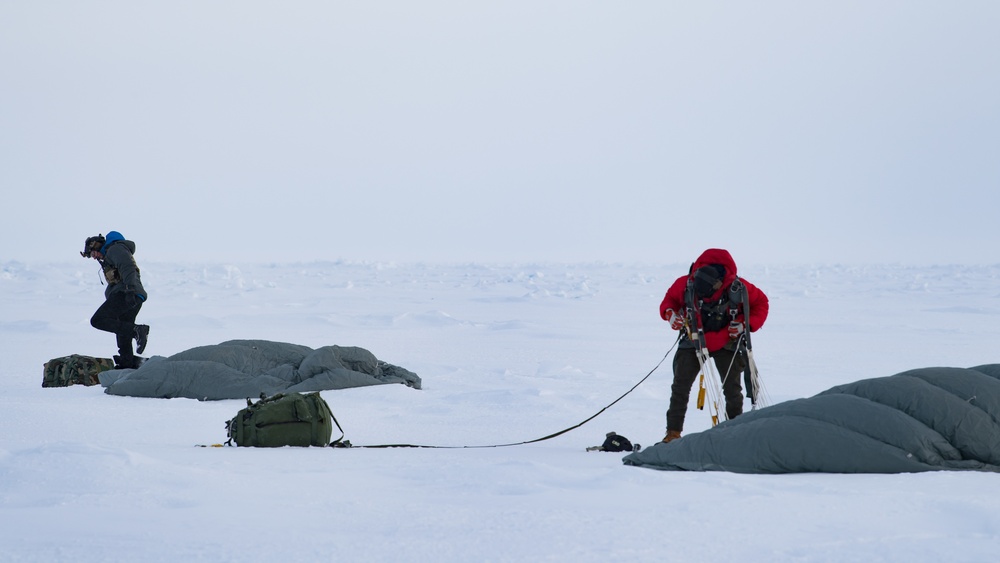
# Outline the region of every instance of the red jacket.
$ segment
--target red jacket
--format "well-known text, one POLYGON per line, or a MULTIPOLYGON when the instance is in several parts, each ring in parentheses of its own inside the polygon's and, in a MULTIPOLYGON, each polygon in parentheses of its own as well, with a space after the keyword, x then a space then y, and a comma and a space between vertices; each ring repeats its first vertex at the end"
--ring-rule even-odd
MULTIPOLYGON (((716 301, 728 292, 730 286, 737 277, 737 268, 734 260, 728 251, 721 249, 708 249, 699 256, 690 269, 689 274, 678 278, 670 287, 660 305, 660 315, 665 321, 665 311, 670 309, 682 314, 686 311, 685 292, 688 281, 697 269, 710 264, 718 264, 724 266, 725 274, 722 287, 705 301, 716 301)), ((746 287, 749 300, 750 318, 748 324, 744 318, 742 305, 735 320, 743 322, 752 333, 761 328, 767 317, 769 304, 766 295, 758 288, 742 278, 741 281, 746 287)), ((721 330, 705 333, 706 341, 709 352, 714 352, 722 348, 729 342, 728 326, 721 330)))

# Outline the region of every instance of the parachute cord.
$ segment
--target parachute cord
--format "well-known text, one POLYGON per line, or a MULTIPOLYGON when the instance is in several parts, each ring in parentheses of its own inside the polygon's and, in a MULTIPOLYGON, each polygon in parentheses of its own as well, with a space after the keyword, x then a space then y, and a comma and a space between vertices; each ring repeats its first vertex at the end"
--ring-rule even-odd
MULTIPOLYGON (((771 402, 769 395, 761 379, 754 359, 752 350, 748 347, 744 346, 746 353, 748 368, 751 374, 751 384, 753 388, 748 390, 755 399, 752 409, 755 410, 769 406, 771 402)), ((727 370, 726 377, 722 380, 723 389, 727 380, 733 374, 732 369, 737 355, 734 355, 727 370)), ((737 351, 745 342, 745 336, 741 335, 737 341, 737 351)))
POLYGON ((707 377, 711 380, 710 393, 714 410, 714 414, 712 418, 713 426, 717 425, 720 422, 728 419, 724 405, 724 394, 721 386, 722 380, 717 370, 714 360, 709 354, 707 357, 708 370, 707 377))
POLYGON ((719 420, 725 420, 725 413, 724 409, 720 411, 719 405, 722 394, 720 388, 720 377, 716 371, 714 361, 711 356, 705 348, 695 349, 702 376, 699 383, 703 386, 705 378, 711 380, 707 388, 711 405, 709 413, 711 417, 713 427, 721 421, 719 420))
MULTIPOLYGON (((738 354, 739 353, 734 353, 729 364, 727 368, 725 377, 722 380, 722 384, 723 390, 726 383, 733 372, 733 367, 735 364, 735 360, 738 354)), ((737 341, 736 349, 738 351, 740 343, 744 340, 742 334, 737 341)))
POLYGON ((653 374, 663 363, 678 344, 681 338, 679 333, 678 337, 662 359, 641 379, 627 391, 596 413, 581 422, 562 430, 539 438, 517 442, 486 445, 473 445, 451 446, 404 444, 362 445, 353 445, 348 441, 335 441, 329 445, 333 447, 368 448, 418 448, 441 449, 469 449, 492 448, 518 446, 539 442, 554 438, 580 427, 598 416, 623 399, 637 388, 653 374))
MULTIPOLYGON (((753 356, 753 352, 750 347, 745 345, 746 340, 745 335, 741 335, 737 341, 737 350, 742 345, 746 353, 747 367, 750 371, 750 381, 753 388, 750 390, 755 400, 751 409, 755 410, 769 406, 771 402, 769 395, 761 379, 753 356)), ((732 366, 735 361, 735 354, 727 374, 727 379, 731 372, 732 366)))
MULTIPOLYGON (((713 379, 718 382, 721 378, 721 384, 713 385, 716 396, 716 415, 713 419, 713 427, 720 421, 728 420, 728 410, 725 408, 720 408, 719 404, 725 405, 725 396, 724 392, 726 383, 733 374, 733 369, 737 355, 734 353, 726 369, 725 377, 713 379)), ((741 342, 743 339, 742 334, 737 341, 737 351, 741 342)))
POLYGON ((749 368, 751 371, 751 377, 754 387, 754 396, 756 399, 756 403, 753 407, 754 410, 772 405, 770 396, 759 374, 753 355, 752 350, 747 349, 747 357, 749 368))
MULTIPOLYGON (((750 382, 753 388, 748 390, 755 398, 752 408, 754 410, 761 409, 771 405, 771 399, 757 370, 757 364, 753 358, 753 350, 744 346, 747 356, 747 366, 750 370, 750 382)), ((726 377, 722 378, 722 388, 725 389, 726 382, 733 373, 733 366, 736 362, 736 355, 734 354, 733 359, 729 361, 729 366, 726 370, 726 377)), ((738 351, 740 347, 745 341, 745 337, 741 334, 739 338, 736 342, 736 347, 738 351)))

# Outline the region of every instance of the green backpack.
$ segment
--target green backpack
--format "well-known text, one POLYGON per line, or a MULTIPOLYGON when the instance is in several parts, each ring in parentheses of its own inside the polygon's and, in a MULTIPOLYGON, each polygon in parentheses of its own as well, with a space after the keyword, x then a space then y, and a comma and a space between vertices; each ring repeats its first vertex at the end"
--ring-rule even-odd
POLYGON ((237 446, 269 447, 296 446, 325 446, 330 445, 333 424, 336 422, 328 405, 318 392, 303 394, 297 393, 279 394, 266 398, 262 397, 256 404, 247 398, 247 407, 239 411, 235 417, 227 423, 228 443, 235 441, 237 446))
POLYGON ((114 368, 114 362, 107 358, 98 358, 74 354, 69 356, 53 359, 43 365, 43 376, 42 387, 64 387, 76 384, 90 386, 99 384, 99 373, 114 368))

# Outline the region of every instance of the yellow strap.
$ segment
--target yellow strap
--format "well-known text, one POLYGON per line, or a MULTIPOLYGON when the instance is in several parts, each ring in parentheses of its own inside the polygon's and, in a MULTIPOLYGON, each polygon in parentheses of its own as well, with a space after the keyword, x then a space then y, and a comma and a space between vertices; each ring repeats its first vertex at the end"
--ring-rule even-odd
POLYGON ((704 375, 703 372, 700 376, 699 387, 696 405, 699 410, 703 410, 705 405, 706 393, 706 389, 704 381, 704 375))

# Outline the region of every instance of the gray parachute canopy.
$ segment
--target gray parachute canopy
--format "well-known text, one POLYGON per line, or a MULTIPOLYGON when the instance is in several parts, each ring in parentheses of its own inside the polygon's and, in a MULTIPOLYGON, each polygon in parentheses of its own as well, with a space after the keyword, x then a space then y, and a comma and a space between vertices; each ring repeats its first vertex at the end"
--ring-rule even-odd
POLYGON ((718 471, 768 474, 810 472, 843 473, 896 473, 941 470, 975 470, 1000 472, 1000 363, 967 369, 938 367, 911 370, 893 376, 864 380, 832 388, 813 397, 785 402, 740 416, 701 433, 692 434, 668 443, 661 443, 623 458, 624 464, 667 470, 718 471))
POLYGON ((422 382, 417 375, 405 369, 380 361, 370 351, 356 347, 326 346, 314 350, 305 346, 261 340, 234 340, 215 345, 193 348, 166 358, 152 357, 135 370, 113 370, 100 373, 100 381, 108 394, 139 397, 168 398, 180 397, 207 400, 252 398, 284 392, 311 392, 392 383, 400 383, 419 389, 422 382))

